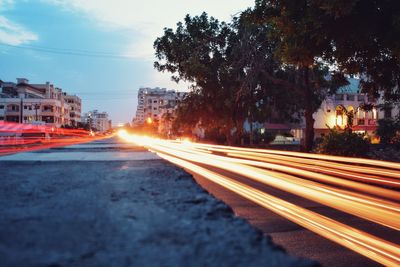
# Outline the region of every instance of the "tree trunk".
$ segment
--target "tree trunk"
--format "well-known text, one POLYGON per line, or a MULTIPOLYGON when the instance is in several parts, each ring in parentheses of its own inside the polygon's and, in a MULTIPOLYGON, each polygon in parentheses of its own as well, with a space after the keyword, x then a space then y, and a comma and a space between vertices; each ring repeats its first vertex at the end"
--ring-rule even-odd
POLYGON ((305 152, 309 152, 311 151, 313 147, 314 137, 314 122, 312 105, 308 104, 307 105, 305 111, 305 120, 306 124, 305 135, 305 141, 304 150, 305 152))
POLYGON ((234 145, 234 139, 231 134, 231 129, 229 128, 224 128, 223 133, 225 136, 227 145, 230 146, 234 145))
POLYGON ((313 93, 311 87, 310 89, 309 74, 309 69, 307 68, 306 67, 304 75, 305 83, 305 97, 304 101, 305 105, 305 123, 306 121, 305 138, 304 150, 305 152, 309 152, 311 151, 313 147, 314 137, 314 121, 313 115, 314 111, 313 106, 313 93))
POLYGON ((240 120, 238 121, 237 121, 235 126, 236 130, 235 134, 236 138, 236 143, 241 146, 245 145, 244 144, 243 136, 244 130, 244 120, 240 120))
POLYGON ((250 115, 249 123, 250 129, 249 140, 250 146, 253 146, 253 121, 251 116, 250 115))

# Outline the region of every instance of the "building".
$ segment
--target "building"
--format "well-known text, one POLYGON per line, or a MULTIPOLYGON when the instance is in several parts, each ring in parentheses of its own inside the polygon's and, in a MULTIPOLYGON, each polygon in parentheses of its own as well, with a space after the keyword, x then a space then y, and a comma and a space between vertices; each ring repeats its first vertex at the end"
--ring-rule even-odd
POLYGON ((69 114, 70 120, 72 126, 78 126, 78 122, 79 124, 81 121, 81 112, 82 105, 81 100, 78 96, 74 95, 69 95, 66 93, 64 93, 63 97, 65 102, 70 106, 69 114))
MULTIPOLYGON (((360 93, 359 84, 359 80, 355 79, 349 79, 349 85, 342 87, 333 95, 327 97, 322 103, 318 111, 313 114, 315 121, 314 125, 315 135, 316 138, 320 137, 328 133, 330 128, 344 129, 348 123, 348 118, 347 114, 350 113, 353 115, 352 128, 354 132, 365 134, 369 136, 373 136, 378 124, 377 121, 384 118, 392 118, 399 115, 399 109, 396 107, 384 105, 384 101, 382 97, 375 99, 370 97, 366 94, 360 93)), ((301 126, 302 130, 296 129, 291 129, 297 138, 303 138, 304 133, 305 123, 303 122, 301 126)))
POLYGON ((80 121, 81 99, 76 96, 70 96, 76 101, 72 104, 68 103, 68 95, 59 88, 48 82, 44 84, 30 84, 28 79, 23 78, 17 78, 17 82, 0 82, 0 120, 5 121, 21 123, 30 123, 45 124, 50 126, 59 127, 66 125, 70 126, 75 125, 80 121), (72 110, 79 110, 79 116, 75 117, 75 113, 71 113, 72 110))
POLYGON ((98 110, 94 110, 88 112, 83 115, 82 120, 85 123, 89 124, 90 128, 92 129, 103 133, 108 131, 112 129, 112 121, 110 120, 107 112, 99 112, 98 110))
POLYGON ((178 103, 183 99, 186 94, 185 92, 178 92, 174 90, 168 90, 165 88, 140 88, 138 92, 138 104, 135 118, 133 120, 133 126, 143 125, 147 121, 156 122, 160 122, 163 116, 167 113, 172 114, 174 111, 178 103))

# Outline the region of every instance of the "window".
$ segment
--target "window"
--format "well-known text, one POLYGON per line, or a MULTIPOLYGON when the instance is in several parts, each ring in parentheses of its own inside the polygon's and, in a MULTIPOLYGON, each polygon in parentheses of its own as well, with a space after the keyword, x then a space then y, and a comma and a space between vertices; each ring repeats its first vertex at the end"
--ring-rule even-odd
POLYGON ((359 102, 364 102, 365 100, 365 99, 364 95, 359 95, 358 94, 357 99, 359 102))
MULTIPOLYGON (((45 112, 53 112, 54 111, 54 107, 52 106, 43 106, 43 107, 42 111, 45 112)), ((57 106, 56 109, 57 111, 57 106)))
POLYGON ((155 100, 154 99, 153 103, 157 103, 159 101, 155 100))
POLYGON ((24 108, 25 110, 29 108, 28 107, 27 105, 24 105, 24 108))
POLYGON ((19 111, 19 106, 15 105, 11 104, 13 105, 8 105, 7 110, 10 111, 19 111))
POLYGON ((344 100, 344 95, 342 94, 336 94, 335 96, 335 100, 344 100))
POLYGON ((354 101, 355 99, 355 95, 347 95, 347 100, 350 101, 354 101))
POLYGON ((0 105, 0 109, 4 109, 4 105, 0 105))
POLYGON ((157 110, 156 106, 155 108, 154 106, 153 110, 157 110))
POLYGON ((385 107, 384 110, 384 118, 387 119, 392 117, 392 108, 390 107, 385 107))
POLYGON ((0 116, 0 120, 4 120, 4 117, 2 116, 0 116))

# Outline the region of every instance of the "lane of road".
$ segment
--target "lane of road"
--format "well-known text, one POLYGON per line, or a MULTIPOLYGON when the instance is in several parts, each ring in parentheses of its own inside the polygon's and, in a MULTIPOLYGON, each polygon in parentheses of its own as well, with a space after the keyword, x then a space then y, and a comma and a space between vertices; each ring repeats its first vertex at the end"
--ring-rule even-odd
POLYGON ((250 149, 183 142, 175 142, 145 137, 129 135, 125 132, 121 132, 120 137, 129 142, 133 142, 144 146, 170 161, 208 179, 233 192, 298 224, 324 237, 382 264, 390 266, 400 265, 400 246, 371 234, 304 208, 300 206, 269 194, 253 186, 249 181, 255 182, 284 191, 358 217, 392 229, 397 233, 400 228, 400 196, 398 191, 391 189, 399 186, 400 164, 388 162, 338 157, 282 151, 250 149), (234 180, 226 176, 226 172, 241 176, 242 181, 234 180))

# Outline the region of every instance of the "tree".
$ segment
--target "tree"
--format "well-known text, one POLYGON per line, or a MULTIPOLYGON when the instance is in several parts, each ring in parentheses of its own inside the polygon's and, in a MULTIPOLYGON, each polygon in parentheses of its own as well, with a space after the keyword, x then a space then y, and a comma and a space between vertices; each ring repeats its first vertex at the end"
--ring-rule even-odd
POLYGON ((342 111, 342 113, 346 116, 347 120, 346 124, 345 129, 346 130, 351 132, 352 130, 354 118, 354 110, 350 110, 345 107, 344 105, 340 104, 337 108, 342 111))
POLYGON ((166 28, 162 37, 157 38, 154 44, 158 61, 153 64, 157 70, 171 72, 175 81, 183 80, 193 82, 192 91, 178 110, 177 120, 188 119, 183 123, 192 124, 200 123, 202 127, 219 128, 230 144, 236 143, 241 133, 246 116, 243 103, 237 101, 236 95, 239 85, 228 56, 229 42, 233 32, 230 25, 204 14, 194 17, 186 16, 183 23, 179 22, 175 31, 166 28), (188 111, 190 118, 183 113, 188 111))
POLYGON ((377 136, 379 136, 380 140, 381 143, 386 145, 389 144, 393 144, 399 142, 400 123, 400 119, 399 118, 395 119, 388 118, 386 119, 382 119, 378 120, 378 126, 376 132, 377 136))
POLYGON ((245 119, 249 122, 250 128, 250 144, 253 144, 253 122, 263 122, 271 118, 274 109, 278 107, 277 103, 283 104, 279 114, 287 114, 288 108, 292 101, 287 98, 283 101, 277 97, 279 91, 283 91, 283 89, 270 82, 269 78, 276 76, 281 70, 281 63, 275 59, 274 52, 276 45, 273 39, 268 37, 270 29, 269 25, 260 25, 254 22, 251 16, 251 9, 242 12, 238 18, 234 18, 231 25, 232 29, 227 56, 232 66, 232 71, 238 82, 238 88, 236 94, 236 105, 240 106, 245 119))
POLYGON ((318 20, 314 20, 314 17, 318 15, 314 9, 308 8, 308 0, 297 1, 285 0, 257 0, 255 8, 253 12, 253 17, 261 24, 268 24, 272 29, 270 38, 277 40, 277 45, 275 54, 282 63, 282 67, 289 70, 284 80, 289 81, 289 83, 281 83, 291 89, 293 94, 297 96, 298 104, 302 109, 306 125, 304 150, 309 151, 312 149, 314 137, 314 122, 313 113, 317 111, 326 95, 334 92, 338 87, 348 84, 342 74, 330 69, 326 62, 322 60, 326 46, 323 36, 323 29, 319 29, 322 32, 312 31, 318 27, 313 25, 318 24, 318 20), (321 39, 317 42, 309 37, 315 34, 321 34, 321 39))
POLYGON ((346 1, 336 0, 300 0, 296 1, 284 0, 274 0, 270 1, 258 0, 256 4, 257 8, 262 14, 276 18, 276 25, 288 38, 283 42, 288 45, 284 47, 283 52, 289 60, 301 56, 300 61, 317 57, 323 59, 343 73, 350 75, 356 75, 361 78, 360 86, 363 92, 376 97, 382 93, 385 99, 391 101, 400 101, 400 95, 400 6, 397 0, 350 0, 346 1))
POLYGON ((361 88, 364 92, 376 97, 382 92, 385 99, 398 101, 400 98, 400 63, 399 59, 400 55, 400 6, 397 0, 385 0, 381 1, 371 0, 350 0, 345 2, 341 1, 315 0, 309 2, 309 9, 318 10, 311 19, 319 21, 318 26, 314 25, 312 30, 315 34, 318 27, 324 31, 324 35, 318 36, 313 35, 312 41, 320 41, 322 37, 326 40, 323 44, 325 51, 324 58, 332 64, 335 64, 342 72, 352 75, 359 75, 361 79, 361 88))

